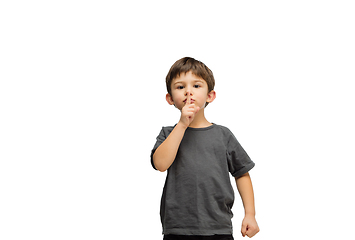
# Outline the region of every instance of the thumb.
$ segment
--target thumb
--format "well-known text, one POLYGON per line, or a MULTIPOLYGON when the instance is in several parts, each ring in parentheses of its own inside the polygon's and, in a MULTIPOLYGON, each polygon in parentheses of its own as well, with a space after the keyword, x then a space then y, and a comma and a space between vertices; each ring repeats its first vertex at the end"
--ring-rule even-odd
POLYGON ((196 113, 199 112, 200 108, 200 107, 197 106, 196 109, 196 113))

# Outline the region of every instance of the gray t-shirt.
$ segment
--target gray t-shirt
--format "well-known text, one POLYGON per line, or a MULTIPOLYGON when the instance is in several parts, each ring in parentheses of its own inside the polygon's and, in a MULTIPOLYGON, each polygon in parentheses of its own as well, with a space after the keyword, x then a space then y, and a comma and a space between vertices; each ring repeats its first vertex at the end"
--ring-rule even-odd
MULTIPOLYGON (((199 235, 232 234, 232 224, 231 219, 233 216, 231 209, 234 202, 234 192, 230 180, 229 172, 236 178, 246 173, 253 168, 255 164, 249 157, 229 129, 219 125, 214 124, 205 128, 187 128, 178 150, 175 160, 168 170, 165 184, 162 195, 160 212, 163 229, 163 234, 190 235, 199 235)), ((162 129, 151 154, 151 163, 155 169, 152 157, 155 151, 164 141, 175 127, 162 127, 162 129)))

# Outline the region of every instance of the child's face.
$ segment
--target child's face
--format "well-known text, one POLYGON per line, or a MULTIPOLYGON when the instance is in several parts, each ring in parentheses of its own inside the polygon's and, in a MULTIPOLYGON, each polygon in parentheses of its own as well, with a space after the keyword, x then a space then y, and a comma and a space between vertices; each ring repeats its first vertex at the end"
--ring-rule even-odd
POLYGON ((185 73, 187 74, 182 73, 179 77, 174 79, 171 84, 171 95, 167 94, 166 98, 169 104, 174 105, 180 110, 185 106, 186 98, 189 93, 191 97, 191 103, 196 105, 201 109, 205 107, 206 102, 212 102, 215 97, 215 91, 208 92, 208 86, 205 80, 195 75, 190 72, 185 73))

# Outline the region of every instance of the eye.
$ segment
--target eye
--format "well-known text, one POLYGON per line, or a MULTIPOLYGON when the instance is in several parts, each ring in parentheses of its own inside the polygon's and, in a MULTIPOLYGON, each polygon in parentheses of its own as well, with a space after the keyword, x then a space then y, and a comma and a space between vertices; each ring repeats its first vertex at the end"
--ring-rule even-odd
POLYGON ((183 89, 185 87, 183 86, 179 85, 181 86, 177 86, 177 89, 183 89))
POLYGON ((194 88, 199 88, 201 86, 197 84, 196 85, 195 83, 194 88))

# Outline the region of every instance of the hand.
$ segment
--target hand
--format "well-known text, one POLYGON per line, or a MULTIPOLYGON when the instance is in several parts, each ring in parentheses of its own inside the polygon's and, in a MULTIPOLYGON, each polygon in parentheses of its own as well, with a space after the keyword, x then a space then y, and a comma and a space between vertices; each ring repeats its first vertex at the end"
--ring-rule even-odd
POLYGON ((250 216, 246 215, 242 223, 242 225, 241 232, 243 237, 247 236, 250 238, 252 237, 260 231, 259 227, 254 216, 250 216))
POLYGON ((200 109, 201 108, 195 105, 196 104, 191 104, 191 97, 189 92, 187 92, 187 99, 185 105, 182 109, 181 111, 181 115, 180 122, 187 128, 191 123, 193 121, 196 114, 200 109))

